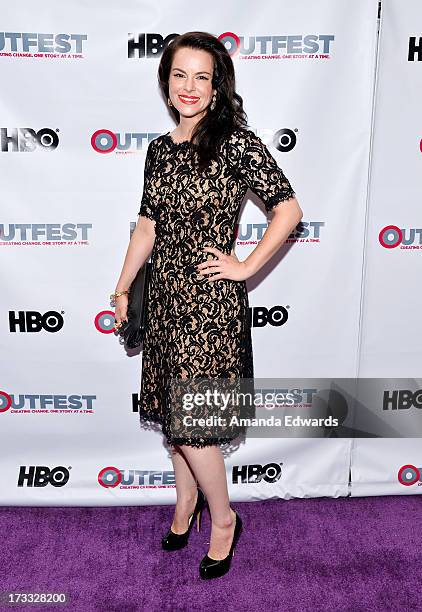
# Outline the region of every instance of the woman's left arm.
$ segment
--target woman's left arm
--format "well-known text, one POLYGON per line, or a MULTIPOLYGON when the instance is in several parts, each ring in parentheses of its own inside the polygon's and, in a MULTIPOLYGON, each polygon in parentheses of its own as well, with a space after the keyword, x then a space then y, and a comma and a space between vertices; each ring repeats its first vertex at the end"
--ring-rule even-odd
POLYGON ((298 224, 303 216, 303 212, 296 198, 293 197, 285 201, 281 202, 272 209, 273 213, 273 217, 266 230, 261 240, 255 248, 243 262, 238 262, 243 264, 247 273, 246 279, 257 272, 274 255, 287 239, 293 230, 298 224))
POLYGON ((225 278, 233 280, 245 280, 255 274, 261 267, 265 265, 284 243, 303 216, 303 212, 296 198, 293 197, 281 202, 272 209, 273 217, 259 243, 246 259, 240 263, 235 254, 234 246, 230 255, 226 255, 216 248, 205 246, 203 250, 213 255, 218 259, 209 259, 197 266, 200 274, 213 275, 207 279, 211 281, 225 278))
POLYGON ((264 202, 266 211, 274 215, 262 239, 250 255, 243 262, 239 262, 233 250, 229 256, 215 247, 206 247, 203 249, 218 258, 198 264, 199 273, 209 275, 209 281, 224 278, 235 280, 245 280, 257 272, 274 254, 282 245, 299 222, 303 215, 292 186, 268 148, 259 137, 250 130, 237 129, 228 140, 227 159, 235 175, 242 181, 264 202))

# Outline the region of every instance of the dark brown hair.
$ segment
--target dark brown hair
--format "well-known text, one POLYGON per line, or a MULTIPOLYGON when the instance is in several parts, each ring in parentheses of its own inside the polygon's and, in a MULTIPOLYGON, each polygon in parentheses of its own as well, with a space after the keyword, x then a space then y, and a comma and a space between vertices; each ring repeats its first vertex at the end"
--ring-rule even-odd
MULTIPOLYGON (((170 72, 174 56, 177 50, 185 47, 204 50, 212 55, 214 66, 212 80, 212 88, 216 90, 216 102, 213 110, 208 107, 207 112, 197 124, 192 134, 192 139, 197 145, 199 169, 203 170, 212 159, 216 159, 218 147, 223 138, 231 134, 236 127, 247 127, 247 117, 243 107, 243 99, 235 90, 235 75, 233 61, 223 43, 217 38, 208 32, 192 31, 180 35, 174 38, 163 51, 158 71, 158 78, 159 84, 166 101, 169 96, 169 82, 170 72)), ((170 110, 178 123, 181 115, 175 107, 171 105, 170 110)))

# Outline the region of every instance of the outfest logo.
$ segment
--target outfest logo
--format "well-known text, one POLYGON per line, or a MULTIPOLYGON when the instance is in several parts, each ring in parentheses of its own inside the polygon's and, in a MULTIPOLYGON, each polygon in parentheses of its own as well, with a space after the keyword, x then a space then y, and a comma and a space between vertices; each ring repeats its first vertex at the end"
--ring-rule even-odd
MULTIPOLYGON (((336 37, 332 34, 284 34, 276 35, 262 34, 246 36, 229 31, 218 34, 218 39, 222 42, 230 55, 241 60, 256 60, 299 59, 330 59, 331 49, 336 37)), ((128 33, 128 58, 149 59, 160 57, 163 51, 179 34, 174 33, 164 36, 158 33, 142 33, 128 33)))
POLYGON ((145 153, 149 142, 154 138, 158 137, 160 133, 134 132, 114 132, 105 128, 95 130, 91 137, 91 146, 97 153, 104 154, 113 153, 123 155, 137 153, 145 153))
POLYGON ((97 313, 94 320, 94 324, 97 331, 104 334, 110 334, 115 332, 114 324, 115 322, 115 312, 111 310, 104 310, 97 313))
POLYGON ((0 246, 85 246, 89 245, 89 231, 94 226, 90 223, 73 223, 68 222, 64 223, 16 223, 0 224, 0 246))
POLYGON ((379 235, 379 242, 382 247, 389 249, 399 248, 406 250, 418 250, 422 249, 422 228, 400 228, 395 225, 387 225, 380 230, 379 235))
POLYGON ((97 398, 97 395, 73 394, 69 395, 65 394, 24 394, 26 393, 15 394, 9 393, 4 390, 0 390, 0 416, 2 413, 17 414, 93 414, 95 409, 94 403, 97 398))
POLYGON ((400 483, 405 486, 410 486, 416 484, 421 487, 422 483, 422 468, 410 464, 406 464, 399 469, 397 477, 400 483))
POLYGON ((17 57, 52 58, 78 59, 83 57, 83 44, 88 38, 87 34, 80 34, 62 33, 56 34, 52 33, 30 32, 8 32, 4 31, 0 33, 0 56, 17 57))
POLYGON ((153 470, 131 469, 124 470, 113 466, 107 466, 100 470, 98 474, 98 482, 100 486, 104 488, 135 489, 142 489, 175 488, 175 476, 174 471, 166 470, 153 470))
MULTIPOLYGON (((301 220, 291 233, 287 239, 285 244, 298 243, 319 243, 321 239, 321 228, 325 227, 325 222, 319 221, 305 221, 301 220)), ((236 245, 243 246, 256 244, 261 240, 269 224, 264 222, 262 223, 237 223, 235 230, 236 245)))
POLYGON ((333 34, 283 35, 267 35, 239 36, 232 32, 224 32, 217 37, 224 45, 229 53, 232 57, 237 56, 241 59, 288 59, 297 57, 322 58, 320 59, 329 57, 331 43, 336 39, 333 34))

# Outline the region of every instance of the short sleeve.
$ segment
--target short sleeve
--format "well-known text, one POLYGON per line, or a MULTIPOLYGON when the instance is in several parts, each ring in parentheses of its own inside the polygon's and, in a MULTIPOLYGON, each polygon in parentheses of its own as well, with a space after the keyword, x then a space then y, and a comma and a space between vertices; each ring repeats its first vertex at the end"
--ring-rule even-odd
POLYGON ((154 181, 153 173, 156 157, 156 149, 155 149, 154 140, 149 143, 146 154, 144 169, 144 179, 143 190, 140 207, 138 214, 146 217, 155 221, 157 220, 157 210, 156 206, 157 198, 157 192, 154 181))
POLYGON ((289 181, 275 159, 261 139, 250 130, 239 128, 230 135, 228 142, 228 162, 234 171, 247 185, 250 190, 260 197, 264 204, 267 212, 274 208, 278 203, 290 199, 296 195, 289 181))

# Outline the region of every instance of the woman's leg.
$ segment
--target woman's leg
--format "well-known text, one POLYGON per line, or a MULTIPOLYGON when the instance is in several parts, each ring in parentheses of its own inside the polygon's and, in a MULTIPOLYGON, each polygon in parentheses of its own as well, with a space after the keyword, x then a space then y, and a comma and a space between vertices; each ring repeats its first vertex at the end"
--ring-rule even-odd
POLYGON ((183 534, 188 528, 189 523, 188 521, 189 517, 193 512, 196 504, 197 494, 197 483, 195 477, 183 454, 177 446, 171 447, 172 459, 175 474, 177 499, 173 521, 171 527, 172 531, 177 534, 183 534))
POLYGON ((179 447, 182 451, 193 471, 208 501, 212 522, 210 544, 208 555, 214 559, 223 559, 228 555, 234 534, 235 520, 235 512, 230 508, 224 459, 220 447, 215 445, 198 448, 185 445, 179 447))

